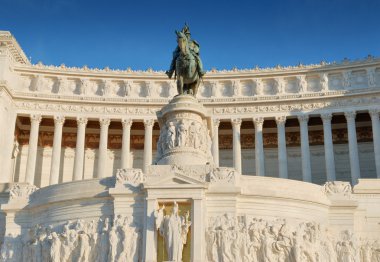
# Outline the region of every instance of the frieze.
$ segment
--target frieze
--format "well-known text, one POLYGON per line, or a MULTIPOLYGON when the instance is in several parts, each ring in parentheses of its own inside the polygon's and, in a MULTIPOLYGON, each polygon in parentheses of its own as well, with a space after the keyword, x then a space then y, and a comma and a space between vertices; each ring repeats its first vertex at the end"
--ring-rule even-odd
POLYGON ((378 247, 380 238, 370 239, 361 237, 349 230, 333 230, 322 224, 312 221, 306 221, 298 222, 280 218, 272 220, 258 217, 251 217, 247 215, 237 215, 226 213, 222 215, 209 217, 207 228, 205 233, 207 261, 245 261, 249 262, 266 261, 287 261, 291 262, 304 261, 336 261, 340 262, 357 261, 376 261, 379 256, 378 247))

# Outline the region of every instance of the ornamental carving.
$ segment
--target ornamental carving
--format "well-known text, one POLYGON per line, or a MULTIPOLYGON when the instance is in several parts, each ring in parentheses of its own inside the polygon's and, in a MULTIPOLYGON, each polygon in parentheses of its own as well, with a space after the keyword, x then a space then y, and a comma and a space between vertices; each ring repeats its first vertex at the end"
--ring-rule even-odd
POLYGON ((329 181, 325 183, 323 187, 325 193, 330 196, 336 196, 349 197, 352 193, 352 188, 350 183, 349 182, 337 181, 329 181))
POLYGON ((134 186, 138 186, 142 183, 145 182, 145 176, 142 171, 141 169, 134 169, 130 168, 132 169, 118 169, 116 173, 116 186, 124 185, 126 184, 134 186))
POLYGON ((9 192, 10 200, 8 200, 12 202, 15 201, 28 201, 31 194, 35 192, 38 188, 36 186, 25 183, 13 183, 10 187, 9 192))
POLYGON ((232 168, 220 167, 216 167, 218 168, 215 168, 210 172, 209 177, 211 183, 234 184, 235 183, 236 175, 236 170, 232 168))

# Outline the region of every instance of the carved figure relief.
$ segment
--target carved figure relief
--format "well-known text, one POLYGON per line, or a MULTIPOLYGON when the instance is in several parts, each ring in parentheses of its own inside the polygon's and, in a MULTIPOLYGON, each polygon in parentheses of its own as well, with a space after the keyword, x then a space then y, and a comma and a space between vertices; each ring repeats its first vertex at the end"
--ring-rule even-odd
POLYGON ((350 231, 343 231, 338 234, 334 234, 325 227, 315 222, 311 222, 291 223, 284 219, 277 219, 273 221, 269 221, 258 218, 249 218, 246 216, 240 216, 236 217, 231 214, 226 214, 216 217, 210 217, 206 233, 206 249, 207 261, 240 261, 257 262, 261 261, 274 262, 314 262, 318 261, 341 262, 355 262, 359 261, 368 262, 376 261, 379 255, 377 251, 378 244, 378 240, 366 240, 359 242, 350 231))
POLYGON ((236 80, 232 82, 233 94, 233 96, 240 96, 241 92, 241 89, 240 82, 236 80))
POLYGON ((263 95, 264 93, 264 84, 262 80, 260 79, 256 79, 254 80, 256 87, 256 95, 263 95))
POLYGON ((298 80, 299 92, 303 93, 307 92, 307 83, 306 76, 302 75, 297 77, 298 80))
POLYGON ((349 71, 344 71, 342 74, 343 79, 342 80, 343 87, 345 87, 346 88, 351 86, 351 72, 349 71))
POLYGON ((328 89, 328 75, 327 73, 323 73, 323 75, 322 73, 320 77, 321 89, 323 91, 328 91, 329 87, 328 89))
POLYGON ((50 226, 44 227, 40 225, 36 225, 27 230, 25 234, 21 236, 17 236, 10 235, 6 236, 1 249, 1 261, 14 261, 37 262, 42 261, 61 262, 78 261, 82 262, 93 261, 106 262, 110 261, 133 262, 138 262, 140 258, 141 234, 140 226, 131 223, 129 217, 125 217, 119 215, 111 227, 109 218, 89 221, 78 220, 75 222, 68 221, 60 230, 53 231, 50 226))

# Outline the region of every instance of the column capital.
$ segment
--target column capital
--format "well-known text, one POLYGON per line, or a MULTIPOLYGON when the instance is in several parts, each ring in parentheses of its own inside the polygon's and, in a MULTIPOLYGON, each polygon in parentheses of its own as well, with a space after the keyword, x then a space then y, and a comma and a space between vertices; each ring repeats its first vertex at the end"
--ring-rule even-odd
POLYGON ((324 122, 328 121, 327 122, 331 121, 332 117, 332 113, 324 113, 320 115, 321 118, 323 122, 324 122))
POLYGON ((305 114, 303 115, 298 115, 297 117, 300 123, 306 122, 307 123, 308 123, 309 117, 309 115, 305 114))
POLYGON ((346 111, 348 112, 344 112, 344 114, 346 118, 347 121, 351 120, 355 120, 356 116, 356 112, 354 111, 346 111))
POLYGON ((369 109, 369 111, 368 111, 372 119, 374 117, 379 117, 380 110, 379 108, 375 108, 373 109, 369 109))
POLYGON ((235 127, 240 127, 242 122, 242 119, 240 118, 235 118, 231 119, 232 126, 235 127))
POLYGON ((264 118, 262 117, 254 117, 253 120, 255 127, 256 128, 262 128, 264 122, 264 118))
POLYGON ((54 121, 55 125, 63 125, 65 121, 65 117, 61 115, 55 115, 54 117, 54 121))
POLYGON ((32 123, 36 123, 40 124, 41 120, 42 120, 42 116, 39 114, 34 114, 30 115, 31 124, 32 123))
POLYGON ((125 128, 131 128, 133 121, 132 119, 128 118, 122 118, 121 122, 124 129, 125 128))
POLYGON ((85 117, 77 117, 77 123, 78 127, 80 125, 87 125, 88 119, 85 117))
POLYGON ((100 118, 99 121, 101 127, 108 127, 110 124, 111 120, 108 118, 100 118))
POLYGON ((145 119, 143 120, 145 128, 149 127, 153 127, 154 123, 154 119, 145 119))
POLYGON ((278 126, 285 125, 286 121, 286 116, 284 115, 280 116, 276 116, 275 119, 276 123, 278 126))
POLYGON ((215 127, 219 127, 220 123, 220 119, 216 118, 212 119, 213 124, 215 127))

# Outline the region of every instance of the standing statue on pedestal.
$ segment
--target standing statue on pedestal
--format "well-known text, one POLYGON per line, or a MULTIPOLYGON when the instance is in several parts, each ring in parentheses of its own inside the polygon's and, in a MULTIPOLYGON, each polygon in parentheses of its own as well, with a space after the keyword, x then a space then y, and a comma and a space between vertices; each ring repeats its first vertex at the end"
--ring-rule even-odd
POLYGON ((177 79, 177 90, 179 94, 190 94, 196 97, 196 95, 201 79, 204 75, 203 67, 201 59, 199 54, 200 46, 196 41, 191 39, 190 28, 185 24, 185 27, 180 31, 175 31, 177 36, 177 41, 178 45, 173 53, 173 57, 170 68, 166 73, 170 79, 174 72, 177 79))
POLYGON ((187 236, 191 223, 189 220, 189 212, 187 212, 185 216, 179 216, 178 204, 175 201, 174 203, 171 215, 164 215, 164 211, 165 207, 164 205, 155 212, 156 225, 156 229, 159 230, 160 234, 164 239, 167 253, 168 257, 168 261, 172 261, 181 262, 182 258, 183 247, 186 242, 187 236))

